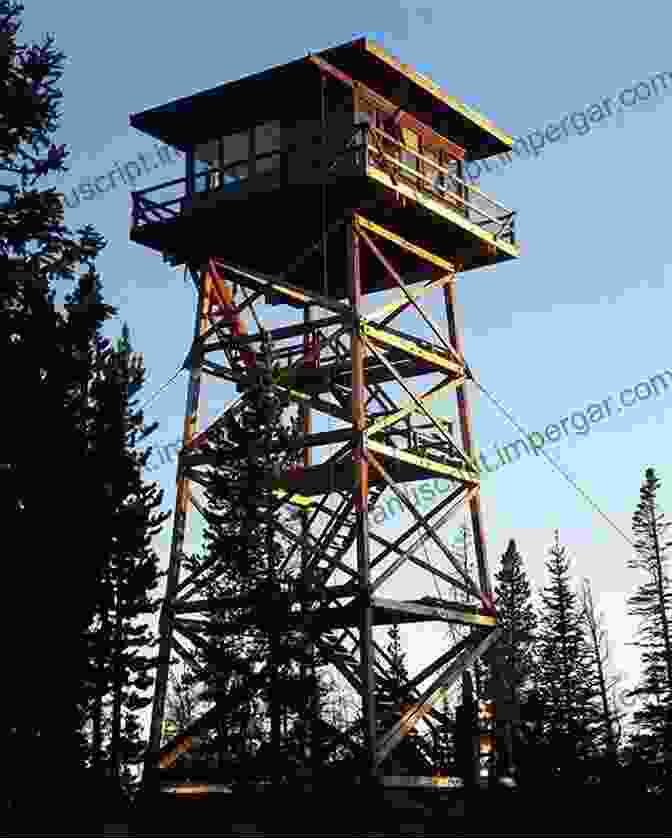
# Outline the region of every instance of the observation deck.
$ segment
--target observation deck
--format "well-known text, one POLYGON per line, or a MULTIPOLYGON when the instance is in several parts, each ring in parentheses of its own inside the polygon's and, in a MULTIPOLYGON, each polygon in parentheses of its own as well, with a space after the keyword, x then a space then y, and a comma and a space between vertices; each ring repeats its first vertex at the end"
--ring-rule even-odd
MULTIPOLYGON (((132 193, 132 240, 159 251, 176 264, 217 257, 260 275, 280 277, 292 284, 336 298, 346 298, 347 222, 355 212, 438 258, 417 276, 417 281, 450 263, 463 272, 520 256, 515 233, 515 213, 464 179, 465 163, 510 150, 513 141, 479 114, 443 92, 428 79, 398 62, 368 39, 361 39, 130 117, 132 126, 186 153, 185 176, 132 193), (327 234, 326 260, 321 256, 324 230, 327 234), (326 261, 327 288, 323 280, 326 261)), ((362 265, 363 293, 389 288, 389 278, 378 260, 365 256, 362 265)), ((394 255, 405 283, 416 281, 419 261, 409 252, 400 259, 395 248, 394 255)))

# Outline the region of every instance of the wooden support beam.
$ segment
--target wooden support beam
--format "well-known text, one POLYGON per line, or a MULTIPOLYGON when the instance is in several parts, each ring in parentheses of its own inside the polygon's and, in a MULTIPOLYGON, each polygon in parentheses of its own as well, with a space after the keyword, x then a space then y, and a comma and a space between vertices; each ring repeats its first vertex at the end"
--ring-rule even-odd
POLYGON ((497 627, 489 632, 485 637, 469 651, 464 651, 443 673, 439 675, 423 693, 419 702, 404 713, 399 721, 377 741, 376 764, 380 764, 390 752, 418 722, 428 714, 435 703, 439 701, 442 694, 441 689, 448 689, 460 676, 463 671, 472 665, 475 660, 483 655, 501 634, 501 628, 497 627))
POLYGON ((446 271, 449 274, 454 275, 455 271, 455 265, 439 256, 413 243, 356 213, 355 218, 355 223, 359 226, 375 234, 392 242, 407 252, 446 271))
POLYGON ((373 341, 384 346, 395 348, 413 357, 424 360, 439 369, 446 370, 459 374, 464 374, 464 366, 435 351, 428 350, 411 341, 377 328, 366 321, 362 327, 363 334, 373 341))
POLYGON ((496 621, 492 615, 483 615, 465 608, 457 608, 457 604, 451 608, 437 607, 414 602, 393 600, 389 598, 374 597, 372 602, 374 607, 390 611, 401 612, 416 618, 420 617, 437 620, 442 620, 447 622, 485 626, 494 626, 496 621))
POLYGON ((240 284, 251 288, 260 289, 277 296, 284 296, 290 301, 303 307, 307 305, 315 305, 341 315, 351 316, 351 308, 337 300, 312 292, 308 292, 303 288, 289 284, 275 277, 265 277, 258 273, 253 274, 239 267, 217 260, 216 265, 219 270, 234 274, 240 284))
MULTIPOLYGON (((374 421, 367 429, 369 435, 377 434, 390 426, 395 424, 412 413, 418 410, 418 406, 412 399, 402 404, 398 411, 374 421)), ((441 385, 437 388, 419 397, 418 399, 423 405, 433 400, 440 396, 444 396, 448 390, 458 386, 466 380, 463 376, 441 385)), ((439 420, 435 418, 435 422, 439 425, 439 420)))
MULTIPOLYGON (((150 724, 150 735, 143 775, 143 784, 147 790, 153 782, 156 767, 152 761, 152 756, 158 753, 161 740, 161 730, 168 685, 173 617, 171 607, 178 586, 189 507, 189 481, 186 470, 179 469, 176 493, 175 516, 167 578, 165 596, 159 620, 159 645, 156 684, 150 724)), ((188 447, 196 432, 198 421, 199 396, 201 384, 201 364, 195 364, 191 370, 187 393, 187 402, 183 430, 183 448, 188 447)), ((194 334, 195 343, 207 329, 210 288, 210 275, 204 271, 200 277, 194 334)))
MULTIPOLYGON (((482 594, 491 601, 492 597, 492 590, 487 558, 487 552, 483 529, 479 495, 475 494, 470 501, 470 508, 479 578, 482 594)), ((467 387, 463 385, 457 388, 458 415, 464 451, 470 459, 474 460, 475 450, 473 440, 470 408, 467 387)), ((444 287, 446 313, 451 341, 462 356, 462 339, 456 312, 455 289, 451 287, 444 287)))
POLYGON ((384 455, 394 460, 421 468, 430 474, 441 475, 455 479, 469 484, 476 485, 480 483, 480 475, 476 472, 466 470, 459 461, 447 464, 392 447, 374 440, 369 440, 369 449, 384 455))
MULTIPOLYGON (((295 324, 291 326, 274 329, 268 331, 268 338, 273 342, 285 340, 290 338, 304 335, 309 331, 322 329, 343 323, 343 318, 340 316, 331 316, 333 317, 324 318, 307 322, 295 324)), ((250 335, 231 338, 231 343, 240 346, 262 341, 262 336, 259 332, 250 335)))

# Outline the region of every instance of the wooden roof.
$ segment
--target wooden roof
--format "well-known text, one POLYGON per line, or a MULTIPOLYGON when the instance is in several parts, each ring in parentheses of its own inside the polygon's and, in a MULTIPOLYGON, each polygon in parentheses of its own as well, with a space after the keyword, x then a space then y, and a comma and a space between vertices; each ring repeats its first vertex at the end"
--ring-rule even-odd
MULTIPOLYGON (((266 121, 299 115, 308 103, 319 101, 319 70, 308 56, 130 116, 130 126, 184 152, 196 143, 238 131, 266 121)), ((467 161, 502 153, 512 148, 513 140, 498 129, 482 115, 443 91, 430 79, 387 53, 370 39, 361 38, 316 54, 349 77, 376 92, 465 149, 467 161)))

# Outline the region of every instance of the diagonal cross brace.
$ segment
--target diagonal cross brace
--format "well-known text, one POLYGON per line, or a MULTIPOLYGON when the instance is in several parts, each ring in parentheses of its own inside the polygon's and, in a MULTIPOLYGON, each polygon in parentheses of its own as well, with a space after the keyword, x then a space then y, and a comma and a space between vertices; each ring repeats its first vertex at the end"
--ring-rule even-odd
POLYGON ((469 667, 486 652, 502 633, 502 628, 498 627, 489 632, 471 651, 463 651, 431 684, 422 694, 418 703, 406 711, 398 722, 387 732, 380 737, 376 745, 376 765, 380 764, 401 741, 417 722, 429 714, 434 705, 441 697, 441 689, 447 689, 454 683, 463 671, 469 667))

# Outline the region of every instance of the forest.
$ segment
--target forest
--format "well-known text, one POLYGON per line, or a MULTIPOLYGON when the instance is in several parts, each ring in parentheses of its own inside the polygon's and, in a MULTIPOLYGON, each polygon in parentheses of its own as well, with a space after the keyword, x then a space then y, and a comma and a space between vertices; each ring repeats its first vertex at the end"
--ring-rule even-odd
MULTIPOLYGON (((0 0, 0 82, 3 102, 0 129, 0 336, 6 381, 0 471, 7 540, 4 552, 7 593, 5 658, 7 810, 18 819, 33 809, 35 784, 48 780, 45 797, 61 802, 74 786, 108 806, 130 807, 139 791, 156 667, 157 618, 166 566, 155 547, 155 537, 172 524, 159 485, 146 477, 157 423, 147 423, 137 397, 147 377, 141 348, 132 345, 130 323, 114 341, 105 335, 118 311, 107 303, 97 261, 108 242, 91 224, 72 230, 65 225, 63 195, 43 182, 67 167, 68 146, 57 144, 64 56, 52 35, 34 44, 22 40, 22 3, 0 0)), ((631 567, 640 581, 627 600, 627 611, 639 621, 634 643, 641 662, 637 683, 625 690, 613 668, 607 627, 592 588, 559 531, 549 534, 545 586, 535 593, 513 532, 495 571, 497 612, 504 633, 488 655, 473 666, 459 693, 446 694, 438 727, 414 732, 387 770, 463 777, 475 744, 483 764, 500 758, 490 745, 508 736, 516 782, 522 790, 601 787, 659 799, 672 793, 672 606, 670 513, 658 501, 663 478, 657 466, 643 463, 640 484, 632 487, 631 567), (494 671, 503 674, 506 695, 493 742, 491 688, 494 671)), ((267 626, 238 637, 223 636, 213 620, 210 645, 172 672, 163 737, 169 743, 203 714, 216 708, 217 731, 194 740, 169 770, 179 779, 215 776, 230 785, 262 775, 277 780, 309 772, 304 759, 310 741, 312 766, 320 765, 320 744, 328 745, 327 769, 347 775, 355 760, 360 708, 349 685, 326 671, 318 656, 308 668, 296 650, 303 642, 297 633, 274 634, 267 626)), ((256 519, 253 500, 235 497, 236 468, 224 455, 236 429, 223 429, 212 450, 224 452, 207 489, 209 525, 202 556, 188 558, 187 565, 222 560, 222 572, 206 592, 210 598, 237 598, 236 621, 269 595, 268 586, 294 586, 292 574, 269 582, 264 573, 270 555, 278 566, 284 548, 267 523, 256 519)), ((406 700, 407 656, 397 624, 387 629, 385 644, 392 679, 379 688, 380 708, 388 707, 391 720, 406 700)), ((473 560, 470 528, 464 524, 455 535, 454 549, 468 567, 473 560)))

